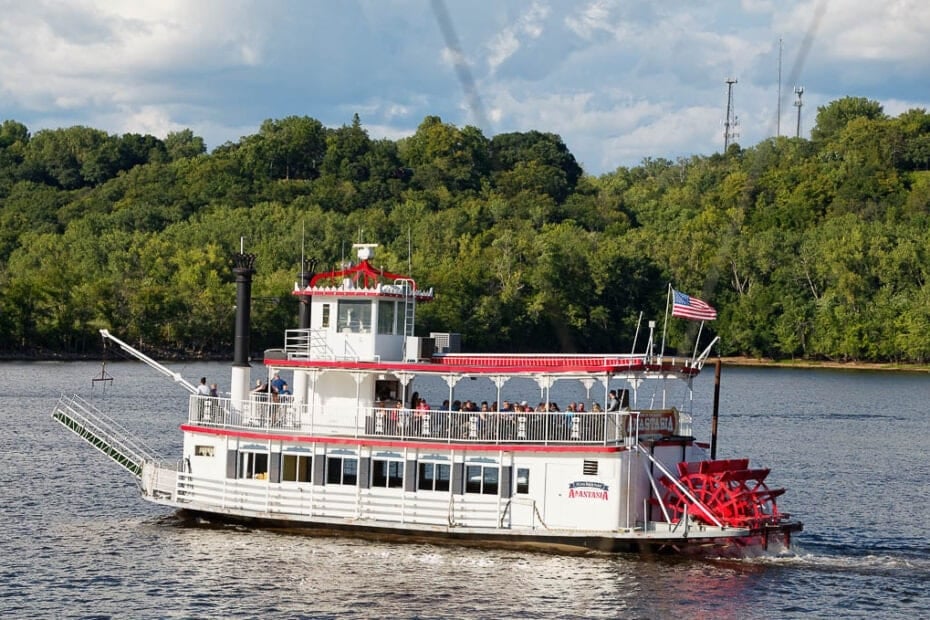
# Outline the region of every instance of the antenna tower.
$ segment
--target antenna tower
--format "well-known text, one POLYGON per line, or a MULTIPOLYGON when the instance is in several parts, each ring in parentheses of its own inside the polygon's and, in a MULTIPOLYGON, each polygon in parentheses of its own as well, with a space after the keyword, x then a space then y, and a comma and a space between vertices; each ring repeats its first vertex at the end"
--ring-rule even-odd
POLYGON ((737 83, 737 79, 729 78, 725 81, 728 87, 728 95, 726 115, 725 126, 725 133, 724 152, 725 154, 732 138, 738 137, 738 133, 736 133, 735 128, 738 124, 738 118, 735 116, 733 108, 733 98, 732 93, 733 89, 733 85, 737 83))
POLYGON ((776 137, 780 137, 781 102, 782 67, 782 59, 783 43, 781 38, 779 38, 778 72, 777 106, 777 122, 776 137))
POLYGON ((802 100, 802 96, 805 89, 801 86, 796 86, 794 91, 797 96, 797 98, 794 104, 797 108, 797 118, 796 133, 796 137, 800 137, 801 119, 801 110, 803 105, 802 100))

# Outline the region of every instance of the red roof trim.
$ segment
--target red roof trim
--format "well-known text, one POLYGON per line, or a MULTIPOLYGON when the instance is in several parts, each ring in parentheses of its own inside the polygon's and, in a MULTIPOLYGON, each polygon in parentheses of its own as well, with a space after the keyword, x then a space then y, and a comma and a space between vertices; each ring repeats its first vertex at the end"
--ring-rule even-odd
POLYGON ((367 259, 362 261, 358 264, 345 269, 337 270, 317 274, 310 280, 310 287, 316 286, 318 282, 330 279, 334 280, 347 277, 351 278, 353 282, 358 283, 359 279, 362 279, 366 288, 377 285, 383 279, 387 278, 393 280, 402 279, 406 279, 408 276, 397 274, 373 267, 367 259))
POLYGON ((443 449, 443 450, 495 452, 503 451, 510 452, 568 453, 614 453, 627 450, 625 446, 589 445, 550 445, 511 443, 492 444, 484 443, 456 443, 360 438, 284 434, 206 427, 189 424, 181 424, 180 429, 185 432, 258 440, 277 440, 304 443, 320 443, 388 448, 443 449))
POLYGON ((646 365, 641 359, 630 359, 595 357, 584 357, 573 359, 569 357, 544 358, 528 356, 521 356, 508 359, 453 357, 435 356, 428 362, 369 362, 341 360, 264 359, 265 365, 281 368, 308 368, 374 371, 450 374, 537 374, 541 373, 556 374, 604 374, 631 371, 637 372, 652 371, 676 372, 684 376, 697 375, 700 370, 670 363, 646 365))

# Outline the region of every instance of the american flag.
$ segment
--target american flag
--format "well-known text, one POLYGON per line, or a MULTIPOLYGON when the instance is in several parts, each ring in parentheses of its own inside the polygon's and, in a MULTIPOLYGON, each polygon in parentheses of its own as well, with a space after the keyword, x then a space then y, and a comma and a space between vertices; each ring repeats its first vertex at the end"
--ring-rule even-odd
POLYGON ((687 295, 672 288, 673 300, 672 316, 695 320, 714 320, 718 317, 716 310, 704 301, 687 295))

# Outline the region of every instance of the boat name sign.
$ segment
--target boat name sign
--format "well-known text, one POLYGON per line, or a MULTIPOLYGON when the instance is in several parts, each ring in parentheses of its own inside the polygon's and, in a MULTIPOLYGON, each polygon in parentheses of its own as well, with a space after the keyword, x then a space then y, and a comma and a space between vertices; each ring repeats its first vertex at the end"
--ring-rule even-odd
POLYGON ((602 483, 589 481, 576 481, 569 483, 569 487, 568 498, 588 498, 608 500, 608 485, 602 483))

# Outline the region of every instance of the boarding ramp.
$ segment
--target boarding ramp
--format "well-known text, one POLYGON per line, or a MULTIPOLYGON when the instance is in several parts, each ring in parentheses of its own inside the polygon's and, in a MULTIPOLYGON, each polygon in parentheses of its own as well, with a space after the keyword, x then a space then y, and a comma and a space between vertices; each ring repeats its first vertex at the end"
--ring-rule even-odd
POLYGON ((100 411, 89 402, 76 395, 69 397, 62 394, 52 413, 53 418, 134 475, 137 479, 141 479, 145 462, 157 462, 161 460, 152 450, 133 437, 130 431, 113 419, 100 411))

